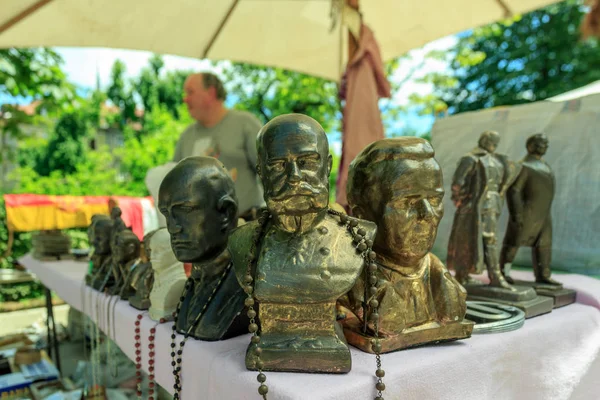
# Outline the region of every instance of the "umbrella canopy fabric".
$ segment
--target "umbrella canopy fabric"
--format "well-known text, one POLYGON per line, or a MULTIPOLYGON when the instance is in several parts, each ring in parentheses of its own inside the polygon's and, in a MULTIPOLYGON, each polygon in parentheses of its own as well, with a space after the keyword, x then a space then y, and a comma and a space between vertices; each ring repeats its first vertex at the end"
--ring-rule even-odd
MULTIPOLYGON (((105 47, 152 51, 157 53, 218 60, 229 60, 286 68, 335 81, 339 80, 345 68, 347 40, 346 28, 338 22, 332 30, 332 10, 341 9, 339 0, 108 0, 2 0, 0 10, 0 48, 17 47, 105 47)), ((524 13, 555 2, 555 0, 456 0, 452 1, 428 0, 362 0, 360 7, 365 23, 371 27, 378 39, 384 61, 397 57, 430 41, 500 19, 510 13, 524 13)))

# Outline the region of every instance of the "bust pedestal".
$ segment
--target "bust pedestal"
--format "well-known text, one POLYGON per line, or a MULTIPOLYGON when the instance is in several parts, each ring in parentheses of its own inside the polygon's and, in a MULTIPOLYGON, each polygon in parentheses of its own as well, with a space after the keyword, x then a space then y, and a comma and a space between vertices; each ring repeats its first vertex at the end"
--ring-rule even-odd
MULTIPOLYGON (((312 229, 302 234, 294 234, 286 232, 273 225, 268 226, 262 242, 258 245, 260 249, 255 274, 255 297, 259 304, 261 360, 264 364, 263 371, 279 371, 333 373, 348 373, 351 368, 351 356, 342 328, 336 320, 336 301, 353 287, 363 267, 363 260, 356 248, 349 233, 336 217, 327 214, 312 229)), ((237 229, 232 235, 229 243, 238 280, 242 285, 247 267, 247 257, 258 223, 253 221, 237 229)), ((256 370, 256 344, 250 344, 246 354, 246 367, 250 370, 256 370)), ((360 228, 366 229, 366 239, 373 239, 376 228, 372 222, 357 220, 360 228)))

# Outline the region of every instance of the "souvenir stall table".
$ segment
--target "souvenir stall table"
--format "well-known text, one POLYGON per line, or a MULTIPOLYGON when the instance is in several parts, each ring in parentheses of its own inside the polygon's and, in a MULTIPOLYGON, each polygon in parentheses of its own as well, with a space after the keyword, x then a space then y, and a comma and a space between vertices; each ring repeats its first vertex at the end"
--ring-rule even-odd
MULTIPOLYGON (((565 286, 577 290, 577 303, 556 309, 551 313, 527 320, 523 328, 510 332, 486 335, 475 335, 466 340, 384 354, 382 360, 386 373, 386 399, 479 399, 483 398, 572 399, 589 399, 597 397, 597 382, 600 377, 600 280, 571 274, 559 276, 565 286)), ((246 370, 244 360, 249 334, 232 339, 216 342, 188 341, 184 351, 182 364, 183 398, 228 399, 260 399, 256 389, 256 373, 246 370)), ((67 303, 90 316, 108 334, 117 333, 113 339, 130 358, 135 359, 134 322, 140 312, 124 301, 118 301, 110 318, 111 326, 107 326, 105 314, 98 319, 93 305, 99 296, 104 311, 109 298, 82 285, 88 263, 73 260, 53 261, 38 261, 28 254, 19 261, 43 283, 56 292, 67 303)), ((344 375, 286 373, 269 372, 269 399, 367 399, 375 397, 373 388, 375 363, 374 355, 352 349, 352 371, 344 375)), ((155 336, 155 374, 157 383, 172 393, 174 380, 171 367, 170 348, 171 323, 157 325, 155 336)), ((147 340, 150 329, 157 324, 145 314, 141 321, 142 363, 144 371, 148 369, 147 340)), ((529 280, 531 273, 514 271, 515 277, 529 280)))

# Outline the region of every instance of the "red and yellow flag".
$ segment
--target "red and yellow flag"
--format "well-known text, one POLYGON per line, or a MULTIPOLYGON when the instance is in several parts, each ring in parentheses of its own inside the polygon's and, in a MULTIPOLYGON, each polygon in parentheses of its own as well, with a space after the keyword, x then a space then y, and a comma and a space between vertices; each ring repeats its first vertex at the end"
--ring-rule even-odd
POLYGON ((91 217, 95 214, 109 214, 109 196, 58 196, 27 194, 4 194, 8 228, 14 231, 19 232, 87 227, 91 222, 91 217))

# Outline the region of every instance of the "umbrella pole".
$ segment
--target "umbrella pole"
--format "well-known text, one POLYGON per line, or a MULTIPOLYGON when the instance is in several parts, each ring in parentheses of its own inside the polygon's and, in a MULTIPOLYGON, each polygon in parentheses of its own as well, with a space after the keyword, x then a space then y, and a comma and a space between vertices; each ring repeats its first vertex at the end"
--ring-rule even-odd
POLYGON ((1 34, 31 15, 44 6, 51 2, 53 0, 39 0, 9 20, 5 23, 0 26, 0 34, 1 34))

